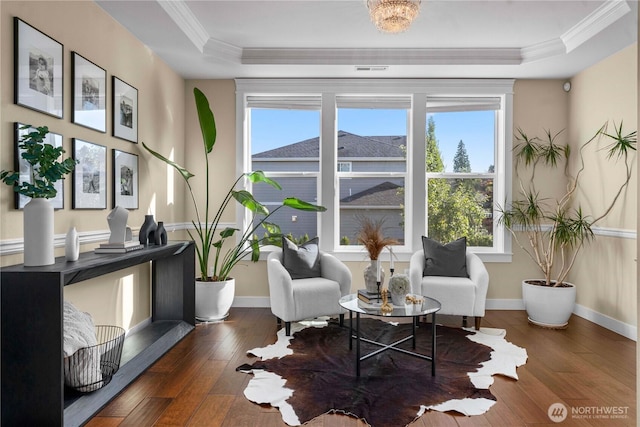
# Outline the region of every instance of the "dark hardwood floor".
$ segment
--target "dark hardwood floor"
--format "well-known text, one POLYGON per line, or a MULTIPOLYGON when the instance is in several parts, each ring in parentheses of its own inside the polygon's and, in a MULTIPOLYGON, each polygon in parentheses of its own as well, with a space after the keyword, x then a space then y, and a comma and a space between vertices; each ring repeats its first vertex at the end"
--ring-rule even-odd
MULTIPOLYGON (((427 412, 410 427, 448 426, 636 426, 636 343, 576 316, 572 317, 569 328, 561 331, 548 330, 529 325, 523 311, 488 311, 481 326, 506 329, 509 341, 528 350, 527 364, 517 370, 519 381, 497 376, 490 390, 499 400, 485 415, 468 417, 453 413, 427 412), (570 408, 582 412, 582 417, 571 415, 562 423, 553 423, 547 415, 548 408, 555 402, 563 402, 570 408), (585 412, 610 411, 613 407, 623 417, 614 419, 595 414, 589 417, 585 412)), ((112 426, 201 426, 205 427, 226 426, 285 426, 277 409, 250 403, 242 393, 251 376, 236 372, 235 367, 256 359, 245 355, 247 350, 275 342, 276 321, 269 309, 233 308, 227 322, 214 324, 201 324, 92 419, 87 425, 91 427, 112 426)), ((330 427, 367 426, 364 422, 342 415, 326 414, 305 425, 315 427, 330 427)), ((439 322, 455 326, 460 324, 460 318, 439 316, 439 322)))

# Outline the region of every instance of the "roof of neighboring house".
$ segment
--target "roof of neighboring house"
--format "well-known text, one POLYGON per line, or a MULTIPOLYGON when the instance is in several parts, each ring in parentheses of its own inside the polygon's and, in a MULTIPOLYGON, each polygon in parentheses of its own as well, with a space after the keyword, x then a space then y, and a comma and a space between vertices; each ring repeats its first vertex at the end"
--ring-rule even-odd
MULTIPOLYGON (((406 136, 361 136, 343 131, 338 131, 338 158, 341 158, 402 157, 406 156, 400 147, 406 144, 406 136)), ((316 137, 271 150, 259 153, 253 155, 252 158, 319 158, 319 137, 316 137)))
POLYGON ((387 181, 350 196, 343 198, 340 202, 341 206, 399 206, 404 203, 404 197, 398 194, 399 185, 387 181))

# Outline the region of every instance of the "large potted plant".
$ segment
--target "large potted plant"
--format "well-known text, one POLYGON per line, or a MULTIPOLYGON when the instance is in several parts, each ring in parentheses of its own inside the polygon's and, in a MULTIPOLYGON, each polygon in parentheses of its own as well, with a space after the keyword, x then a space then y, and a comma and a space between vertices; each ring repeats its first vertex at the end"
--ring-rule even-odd
POLYGON ((44 126, 35 128, 27 125, 20 128, 21 131, 30 130, 19 139, 20 158, 29 163, 29 175, 27 180, 21 180, 20 170, 0 170, 0 179, 8 185, 13 187, 13 191, 32 199, 24 207, 23 213, 24 241, 24 266, 30 266, 49 265, 55 263, 54 250, 54 209, 48 199, 54 198, 58 194, 54 184, 75 169, 76 161, 71 158, 61 159, 62 154, 66 152, 61 146, 57 147, 45 142, 49 132, 48 127, 44 126))
POLYGON ((177 170, 186 183, 193 204, 196 218, 192 220, 193 230, 188 230, 189 236, 197 242, 196 249, 199 271, 199 276, 196 280, 196 318, 201 321, 216 321, 226 318, 233 301, 235 290, 235 280, 229 276, 236 264, 247 257, 254 262, 258 261, 261 248, 268 245, 281 245, 282 234, 279 226, 268 220, 274 213, 285 207, 303 211, 321 212, 327 209, 292 197, 285 198, 280 206, 270 211, 247 190, 235 188, 245 179, 254 184, 264 183, 280 190, 280 186, 276 181, 269 178, 260 170, 241 174, 232 184, 217 208, 212 208, 210 204, 211 198, 209 181, 209 157, 215 145, 217 133, 215 119, 207 98, 198 88, 194 88, 194 95, 203 141, 205 169, 205 182, 202 196, 204 200, 204 215, 200 213, 196 196, 189 180, 195 176, 191 172, 148 147, 143 141, 142 146, 152 154, 177 170), (252 219, 246 231, 231 227, 220 229, 219 224, 224 212, 234 199, 252 214, 252 219), (259 230, 262 237, 257 237, 259 230))
POLYGON ((544 278, 533 280, 526 279, 522 283, 523 299, 530 323, 552 328, 565 328, 575 306, 576 292, 575 285, 566 281, 581 248, 594 237, 593 226, 608 215, 628 185, 632 176, 631 153, 636 150, 636 131, 624 134, 621 122, 610 134, 607 122, 593 136, 578 148, 578 162, 574 173, 570 172, 569 161, 572 153, 569 145, 556 142, 561 132, 554 134, 547 130, 544 137, 529 137, 522 129, 518 129, 515 138, 517 142, 514 148, 516 165, 515 170, 519 192, 510 206, 498 207, 501 216, 499 220, 510 232, 520 248, 533 260, 544 278), (581 205, 575 206, 574 197, 579 188, 579 180, 586 173, 584 153, 590 146, 605 153, 608 160, 623 161, 625 170, 624 180, 616 186, 602 212, 587 214, 581 205), (563 168, 567 182, 565 191, 557 198, 544 197, 536 182, 536 175, 557 168, 563 168), (603 138, 608 145, 601 149, 595 147, 603 138))

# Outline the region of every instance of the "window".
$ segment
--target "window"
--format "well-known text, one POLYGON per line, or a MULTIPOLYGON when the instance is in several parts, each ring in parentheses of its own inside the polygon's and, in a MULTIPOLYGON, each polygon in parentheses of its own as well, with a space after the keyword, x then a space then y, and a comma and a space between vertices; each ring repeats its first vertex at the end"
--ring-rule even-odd
POLYGON ((352 162, 343 162, 339 161, 337 167, 337 172, 351 172, 352 170, 352 162))
POLYGON ((327 206, 327 213, 309 215, 287 209, 276 221, 286 233, 296 236, 319 234, 321 249, 339 254, 344 260, 363 260, 362 250, 355 242, 359 216, 365 215, 378 219, 384 218, 385 233, 401 242, 396 252, 406 262, 410 254, 421 247, 420 236, 427 235, 446 242, 465 235, 470 246, 486 260, 510 260, 510 240, 504 230, 494 220, 494 201, 508 200, 510 196, 506 183, 510 182, 511 118, 513 79, 454 80, 423 79, 385 80, 236 79, 239 161, 244 171, 260 169, 280 182, 285 191, 275 193, 268 189, 252 189, 258 199, 274 206, 280 203, 283 197, 291 195, 327 206))
POLYGON ((385 104, 385 98, 375 97, 367 98, 343 96, 337 98, 337 134, 336 143, 338 163, 348 160, 352 167, 349 171, 338 171, 338 240, 341 247, 357 245, 357 237, 362 217, 382 222, 385 235, 396 239, 400 245, 404 245, 406 231, 403 223, 405 199, 406 157, 408 112, 411 100, 407 96, 398 108, 391 108, 397 99, 389 99, 389 103, 385 104), (361 104, 370 108, 358 108, 361 104))
POLYGON ((430 237, 441 242, 449 242, 464 236, 469 246, 478 247, 494 247, 493 235, 495 163, 496 131, 500 98, 427 98, 427 111, 426 159, 427 167, 427 232, 430 237))
MULTIPOLYGON (((261 170, 280 184, 282 191, 265 184, 256 185, 251 189, 254 196, 270 210, 280 205, 285 197, 296 197, 312 203, 318 203, 319 141, 320 111, 318 97, 317 102, 291 109, 283 109, 268 99, 252 99, 249 117, 250 128, 251 170, 261 170)), ((317 214, 288 209, 280 209, 269 221, 278 224, 284 234, 299 242, 318 235, 317 214)), ((283 100, 290 106, 296 102, 295 97, 283 100)))

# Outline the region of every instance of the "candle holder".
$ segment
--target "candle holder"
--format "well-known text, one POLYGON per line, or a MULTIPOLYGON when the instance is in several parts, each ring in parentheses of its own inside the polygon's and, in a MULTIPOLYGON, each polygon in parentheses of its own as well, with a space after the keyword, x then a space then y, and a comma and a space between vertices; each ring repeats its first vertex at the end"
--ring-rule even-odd
POLYGON ((377 287, 377 300, 380 301, 382 300, 381 295, 381 289, 380 291, 381 285, 381 281, 377 281, 376 283, 377 287))

